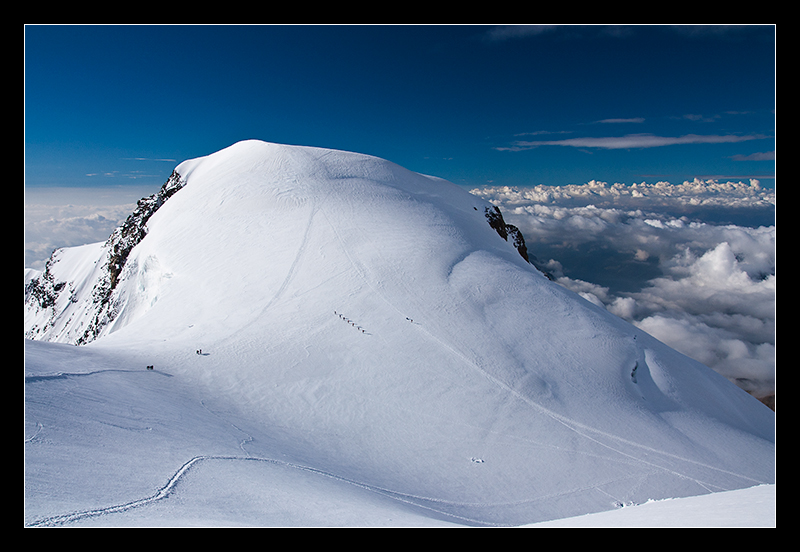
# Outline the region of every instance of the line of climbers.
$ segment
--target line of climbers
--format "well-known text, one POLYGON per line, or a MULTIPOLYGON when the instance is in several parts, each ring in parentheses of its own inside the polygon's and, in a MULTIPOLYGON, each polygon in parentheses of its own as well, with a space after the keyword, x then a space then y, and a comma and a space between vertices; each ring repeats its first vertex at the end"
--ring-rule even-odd
POLYGON ((355 328, 361 331, 361 333, 365 333, 365 329, 358 325, 354 322, 340 313, 336 311, 334 311, 334 315, 335 314, 341 319, 345 321, 355 328))

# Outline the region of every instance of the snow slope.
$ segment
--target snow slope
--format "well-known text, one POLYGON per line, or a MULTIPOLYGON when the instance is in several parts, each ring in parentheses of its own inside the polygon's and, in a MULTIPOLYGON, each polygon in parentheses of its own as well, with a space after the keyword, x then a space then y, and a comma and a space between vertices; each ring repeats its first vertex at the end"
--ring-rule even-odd
MULTIPOLYGON (((717 374, 544 277, 486 223, 488 203, 447 182, 411 172, 381 159, 347 152, 245 141, 209 156, 181 163, 175 170, 185 184, 148 219, 146 237, 132 249, 113 293, 114 316, 91 344, 80 346, 26 340, 25 524, 198 525, 521 525, 610 510, 625 504, 719 492, 774 483, 774 413, 717 374)), ((90 295, 104 261, 103 243, 59 251, 49 270, 71 293, 46 315, 70 332, 40 334, 37 338, 68 343, 91 309, 90 295)), ((26 305, 26 331, 43 320, 41 311, 26 305)))

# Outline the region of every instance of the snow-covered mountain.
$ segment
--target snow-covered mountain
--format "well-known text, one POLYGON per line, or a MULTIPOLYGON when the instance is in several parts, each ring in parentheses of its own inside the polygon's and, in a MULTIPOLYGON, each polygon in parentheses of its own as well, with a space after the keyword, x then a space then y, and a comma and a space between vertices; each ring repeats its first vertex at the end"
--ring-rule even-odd
POLYGON ((774 482, 774 413, 722 377, 548 279, 532 263, 521 234, 491 204, 446 181, 414 173, 379 158, 332 150, 244 141, 209 156, 180 163, 160 192, 144 200, 107 242, 56 251, 42 274, 25 271, 26 391, 26 523, 83 523, 101 518, 112 524, 303 524, 320 525, 319 516, 334 524, 371 525, 375 516, 402 524, 520 525, 613 509, 621 505, 743 488, 774 482))

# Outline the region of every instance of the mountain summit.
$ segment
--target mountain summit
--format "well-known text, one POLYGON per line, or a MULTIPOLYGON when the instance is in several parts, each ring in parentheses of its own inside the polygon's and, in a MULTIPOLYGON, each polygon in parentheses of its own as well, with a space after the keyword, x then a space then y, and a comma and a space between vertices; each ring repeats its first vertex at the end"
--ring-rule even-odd
POLYGON ((134 213, 106 242, 56 251, 42 274, 26 282, 25 336, 31 340, 84 344, 87 351, 124 356, 163 371, 226 411, 248 421, 250 437, 242 458, 283 458, 389 497, 435 518, 473 525, 517 525, 593 512, 654 499, 696 495, 774 482, 774 416, 770 410, 716 373, 555 283, 534 266, 521 234, 489 203, 444 180, 418 174, 376 157, 326 149, 280 145, 251 140, 179 165, 160 192, 140 201, 134 213))
MULTIPOLYGON (((128 256, 150 231, 150 219, 167 200, 186 184, 186 176, 194 171, 192 161, 178 167, 158 192, 139 201, 135 210, 105 243, 56 251, 47 264, 43 274, 33 276, 26 284, 26 338, 85 344, 120 328, 142 312, 142 291, 153 302, 157 299, 156 282, 170 275, 160 272, 158 257, 135 255, 128 261, 128 256), (86 273, 84 255, 92 255, 94 268, 91 274, 86 273), (77 276, 72 272, 75 264, 82 265, 77 276), (117 283, 126 282, 117 291, 117 283)), ((348 203, 351 210, 364 198, 358 195, 373 191, 361 189, 368 182, 378 194, 386 194, 385 185, 389 185, 396 194, 407 192, 409 198, 420 199, 455 187, 444 181, 414 174, 382 160, 359 155, 306 148, 271 148, 263 142, 247 141, 235 145, 209 158, 208 165, 231 156, 226 164, 243 162, 242 176, 258 178, 250 164, 264 166, 263 185, 259 190, 227 184, 218 193, 227 195, 242 193, 234 199, 249 204, 242 212, 254 212, 251 201, 265 201, 263 216, 301 217, 287 222, 285 229, 299 231, 305 217, 317 215, 316 208, 309 214, 294 208, 298 205, 281 206, 281 201, 299 202, 316 201, 319 195, 348 203), (330 185, 316 180, 329 173, 331 180, 340 180, 354 185, 330 185), (324 159, 326 153, 334 153, 333 158, 324 159), (310 179, 305 175, 319 172, 310 179), (272 212, 277 206, 281 213, 272 212), (385 189, 376 187, 379 182, 385 189)), ((515 226, 506 223, 497 207, 461 193, 469 198, 473 210, 484 216, 485 222, 514 247, 526 262, 531 262, 523 236, 515 226)), ((258 245, 282 247, 279 235, 272 231, 263 237, 242 237, 248 242, 237 245, 258 245)), ((353 210, 348 226, 363 224, 364 233, 375 234, 368 221, 370 215, 353 210)), ((236 240, 226 242, 212 238, 203 255, 217 247, 228 250, 236 240)), ((233 266, 245 261, 247 257, 230 258, 233 266)), ((224 218, 236 207, 228 204, 224 209, 224 218)), ((219 218, 220 226, 227 226, 233 219, 219 218)), ((388 234, 403 232, 402 226, 388 230, 388 234)), ((470 212, 473 222, 482 218, 470 212)), ((269 251, 260 250, 255 257, 269 251)))

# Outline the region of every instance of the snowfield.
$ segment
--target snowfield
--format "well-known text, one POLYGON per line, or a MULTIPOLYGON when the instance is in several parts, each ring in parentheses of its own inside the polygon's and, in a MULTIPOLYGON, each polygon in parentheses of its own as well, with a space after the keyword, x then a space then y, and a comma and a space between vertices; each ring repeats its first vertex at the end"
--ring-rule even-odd
MULTIPOLYGON (((59 250, 50 261, 52 302, 25 301, 25 526, 405 526, 690 525, 688 519, 664 511, 716 508, 742 496, 751 508, 691 519, 706 526, 775 526, 775 413, 719 375, 543 276, 486 222, 489 203, 446 181, 413 173, 384 160, 347 152, 272 144, 252 140, 175 167, 184 185, 146 220, 146 236, 131 249, 110 295, 102 295, 109 248, 103 243, 59 250), (72 345, 91 328, 93 338, 85 345, 72 345)), ((42 275, 26 271, 26 285, 42 275)))

